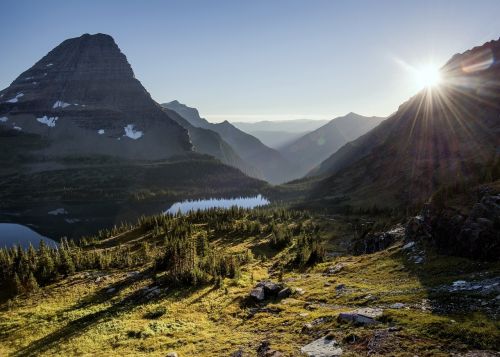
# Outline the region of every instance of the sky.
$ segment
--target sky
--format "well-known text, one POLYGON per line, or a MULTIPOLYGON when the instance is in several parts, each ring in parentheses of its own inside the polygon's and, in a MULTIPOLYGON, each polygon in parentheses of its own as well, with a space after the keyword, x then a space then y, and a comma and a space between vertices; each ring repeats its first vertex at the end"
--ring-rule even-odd
POLYGON ((454 54, 500 37, 500 0, 400 1, 378 0, 369 1, 300 0, 181 0, 175 1, 87 0, 83 1, 51 0, 0 0, 0 89, 5 88, 19 75, 62 41, 86 33, 107 33, 113 37, 134 69, 135 75, 158 103, 176 100, 199 109, 202 116, 213 122, 275 120, 304 118, 317 119, 330 119, 352 112, 370 116, 388 116, 420 89, 414 74, 407 67, 441 66, 454 54))

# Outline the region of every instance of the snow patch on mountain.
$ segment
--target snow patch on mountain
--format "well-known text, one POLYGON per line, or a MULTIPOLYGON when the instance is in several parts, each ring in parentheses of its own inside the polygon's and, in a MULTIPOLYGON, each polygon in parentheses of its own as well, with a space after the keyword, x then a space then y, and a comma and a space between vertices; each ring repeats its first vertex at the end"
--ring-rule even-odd
POLYGON ((58 208, 54 210, 48 212, 49 215, 64 215, 68 214, 68 211, 63 208, 58 208))
POLYGON ((135 124, 129 124, 125 127, 124 128, 125 132, 124 136, 126 136, 132 139, 136 140, 142 137, 143 136, 143 132, 134 129, 135 124))
POLYGON ((40 118, 35 119, 39 122, 48 126, 49 127, 55 127, 56 123, 56 122, 58 119, 58 117, 50 117, 44 116, 40 118))
POLYGON ((22 128, 18 126, 14 126, 13 129, 19 131, 23 130, 22 129, 22 128))
POLYGON ((98 132, 99 135, 103 135, 105 132, 105 130, 103 129, 99 129, 98 132))
POLYGON ((4 122, 8 121, 8 117, 0 117, 0 122, 4 122))
POLYGON ((18 93, 15 97, 9 100, 7 100, 7 103, 17 103, 19 99, 20 98, 24 96, 24 94, 22 93, 18 93))
POLYGON ((55 102, 53 106, 54 110, 56 108, 67 108, 65 107, 72 105, 69 103, 67 103, 60 100, 59 100, 55 102))

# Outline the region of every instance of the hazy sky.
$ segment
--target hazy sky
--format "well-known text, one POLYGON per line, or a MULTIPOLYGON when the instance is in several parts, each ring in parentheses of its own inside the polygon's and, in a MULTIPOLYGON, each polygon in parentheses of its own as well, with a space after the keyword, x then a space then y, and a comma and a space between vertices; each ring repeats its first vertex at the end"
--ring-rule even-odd
POLYGON ((5 88, 20 74, 66 38, 100 32, 112 35, 129 60, 137 77, 158 102, 177 100, 198 108, 203 116, 212 121, 247 121, 304 118, 332 118, 352 111, 365 115, 388 115, 418 90, 414 76, 401 66, 401 61, 417 67, 430 62, 442 65, 455 53, 500 37, 500 0, 456 1, 347 1, 293 0, 161 1, 93 0, 77 1, 44 1, 0 0, 0 88, 5 88))

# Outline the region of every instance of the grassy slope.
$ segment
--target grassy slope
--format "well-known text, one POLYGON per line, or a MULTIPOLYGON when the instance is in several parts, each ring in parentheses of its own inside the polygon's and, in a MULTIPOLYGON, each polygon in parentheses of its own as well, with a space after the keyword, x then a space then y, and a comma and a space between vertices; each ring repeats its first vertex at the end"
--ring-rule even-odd
MULTIPOLYGON (((456 299, 456 293, 435 293, 432 287, 483 274, 482 278, 499 275, 500 263, 481 264, 463 259, 437 256, 428 250, 425 263, 419 266, 409 262, 407 254, 397 245, 385 251, 358 257, 344 255, 305 271, 285 271, 283 278, 289 286, 303 289, 306 293, 266 304, 269 312, 258 312, 252 316, 251 309, 245 298, 256 281, 269 277, 270 268, 276 261, 285 261, 288 251, 276 252, 267 246, 267 236, 247 237, 236 229, 231 233, 216 238, 215 243, 234 251, 253 250, 256 255, 266 255, 267 259, 258 259, 244 267, 240 281, 226 280, 224 287, 178 288, 170 287, 157 298, 146 301, 136 299, 139 289, 154 284, 151 276, 146 274, 135 280, 128 277, 125 271, 107 271, 109 278, 98 284, 94 273, 79 273, 42 290, 35 295, 21 297, 0 306, 0 355, 67 355, 100 353, 104 355, 142 355, 163 356, 170 351, 177 351, 180 356, 227 356, 240 348, 252 356, 261 340, 269 339, 272 347, 291 356, 296 356, 301 346, 330 332, 341 342, 346 355, 365 355, 370 348, 377 354, 410 355, 446 355, 451 351, 480 348, 499 349, 500 334, 498 321, 482 312, 468 312, 469 300, 457 309, 440 314, 431 311, 456 299), (385 308, 383 324, 370 327, 357 327, 337 323, 336 318, 339 312, 366 306, 385 308), (323 275, 324 268, 341 261, 346 267, 339 273, 329 277, 323 275), (167 312, 158 318, 148 318, 148 313, 157 311, 162 307, 167 312), (389 305, 396 302, 406 303, 407 309, 389 309, 389 305), (303 325, 319 318, 324 318, 307 331, 303 331, 303 325), (340 283, 347 287, 340 293, 334 288, 340 283), (401 328, 389 332, 389 325, 401 328), (107 292, 113 286, 116 292, 107 292)), ((322 232, 329 250, 342 250, 352 233, 347 222, 322 219, 322 232)), ((105 248, 117 243, 133 245, 148 237, 141 231, 135 230, 99 244, 95 248, 105 248)))

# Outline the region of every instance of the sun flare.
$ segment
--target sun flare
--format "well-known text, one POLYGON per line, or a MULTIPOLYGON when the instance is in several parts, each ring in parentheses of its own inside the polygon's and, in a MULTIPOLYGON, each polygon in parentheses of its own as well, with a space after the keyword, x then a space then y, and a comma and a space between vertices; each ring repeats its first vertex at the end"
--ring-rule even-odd
POLYGON ((439 67, 433 64, 429 64, 416 70, 415 73, 416 80, 420 88, 430 88, 435 87, 440 84, 441 80, 441 76, 440 72, 439 67))

